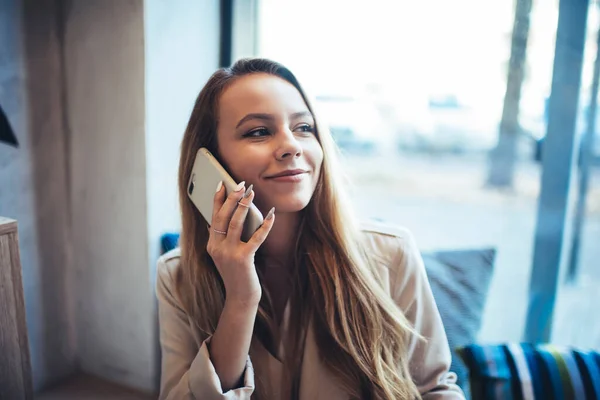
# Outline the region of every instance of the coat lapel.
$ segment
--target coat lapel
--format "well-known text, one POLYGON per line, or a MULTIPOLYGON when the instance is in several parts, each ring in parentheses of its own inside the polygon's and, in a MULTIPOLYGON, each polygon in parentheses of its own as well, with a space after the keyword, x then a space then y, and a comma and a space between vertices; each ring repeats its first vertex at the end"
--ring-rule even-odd
MULTIPOLYGON (((301 371, 299 400, 347 400, 348 396, 336 383, 335 379, 321 362, 315 339, 312 320, 308 324, 304 347, 301 371)), ((260 342, 256 341, 254 345, 254 351, 251 355, 255 370, 255 380, 261 380, 261 386, 265 388, 269 394, 267 398, 277 400, 289 400, 289 388, 284 388, 283 363, 271 354, 260 342)), ((288 302, 284 311, 284 316, 281 331, 282 338, 287 338, 290 314, 290 306, 288 302)), ((278 356, 282 361, 285 356, 285 350, 282 342, 278 346, 278 356)))
POLYGON ((329 371, 321 362, 315 338, 312 321, 309 323, 303 356, 302 371, 300 386, 300 400, 347 400, 348 396, 339 386, 335 379, 329 371))

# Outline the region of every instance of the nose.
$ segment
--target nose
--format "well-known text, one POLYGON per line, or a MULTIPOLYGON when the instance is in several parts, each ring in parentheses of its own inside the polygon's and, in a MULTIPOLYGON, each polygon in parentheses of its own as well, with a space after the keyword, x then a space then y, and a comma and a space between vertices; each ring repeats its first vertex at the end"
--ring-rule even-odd
POLYGON ((299 142, 296 138, 291 131, 287 130, 280 134, 280 141, 278 142, 278 146, 276 150, 276 159, 280 161, 291 158, 297 158, 301 156, 302 152, 302 148, 299 142))

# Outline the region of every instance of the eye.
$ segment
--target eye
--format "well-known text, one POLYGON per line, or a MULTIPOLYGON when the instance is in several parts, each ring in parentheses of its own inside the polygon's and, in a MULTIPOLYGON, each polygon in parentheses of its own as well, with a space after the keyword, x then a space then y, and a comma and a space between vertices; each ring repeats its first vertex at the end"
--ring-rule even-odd
POLYGON ((308 124, 303 124, 298 126, 297 126, 295 130, 298 130, 305 133, 313 133, 314 131, 314 127, 308 124))
POLYGON ((263 127, 259 128, 257 128, 250 131, 243 135, 244 138, 248 137, 249 138, 253 138, 262 137, 268 135, 269 133, 267 129, 263 127))

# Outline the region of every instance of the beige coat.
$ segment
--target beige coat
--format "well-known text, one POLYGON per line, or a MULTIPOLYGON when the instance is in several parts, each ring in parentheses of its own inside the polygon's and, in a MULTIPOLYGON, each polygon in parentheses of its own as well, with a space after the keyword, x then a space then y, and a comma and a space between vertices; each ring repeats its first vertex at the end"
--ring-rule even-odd
MULTIPOLYGON (((422 259, 409 231, 370 224, 364 228, 367 243, 379 265, 379 270, 386 289, 414 326, 428 341, 413 340, 409 348, 409 361, 411 375, 424 399, 464 399, 462 392, 455 384, 456 375, 448 370, 451 360, 448 342, 426 275, 422 259)), ((260 376, 262 381, 270 385, 268 399, 279 400, 282 364, 261 346, 249 354, 243 380, 245 386, 223 393, 219 379, 211 362, 207 344, 210 338, 202 337, 178 301, 174 291, 174 277, 180 267, 179 248, 162 256, 158 262, 157 293, 159 305, 160 340, 162 352, 162 366, 160 399, 249 399, 254 390, 255 376, 260 376)), ((311 327, 309 325, 304 351, 300 387, 300 400, 340 400, 350 398, 336 383, 331 374, 321 363, 311 327)), ((283 335, 289 312, 287 307, 284 314, 283 335)))

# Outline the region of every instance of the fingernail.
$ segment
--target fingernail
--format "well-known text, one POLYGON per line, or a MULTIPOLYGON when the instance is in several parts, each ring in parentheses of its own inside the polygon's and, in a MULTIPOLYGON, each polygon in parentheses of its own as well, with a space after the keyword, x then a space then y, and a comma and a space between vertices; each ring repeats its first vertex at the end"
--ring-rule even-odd
POLYGON ((219 181, 218 185, 217 186, 216 191, 217 193, 221 191, 219 190, 221 190, 223 185, 222 181, 219 181))
POLYGON ((267 220, 273 219, 272 218, 274 214, 275 208, 276 207, 272 207, 272 208, 269 212, 265 218, 267 220))
POLYGON ((251 184, 247 189, 244 195, 244 199, 245 198, 249 197, 251 193, 253 188, 253 184, 251 184))
POLYGON ((237 192, 243 189, 245 185, 245 181, 243 181, 239 183, 235 190, 235 192, 237 192))

